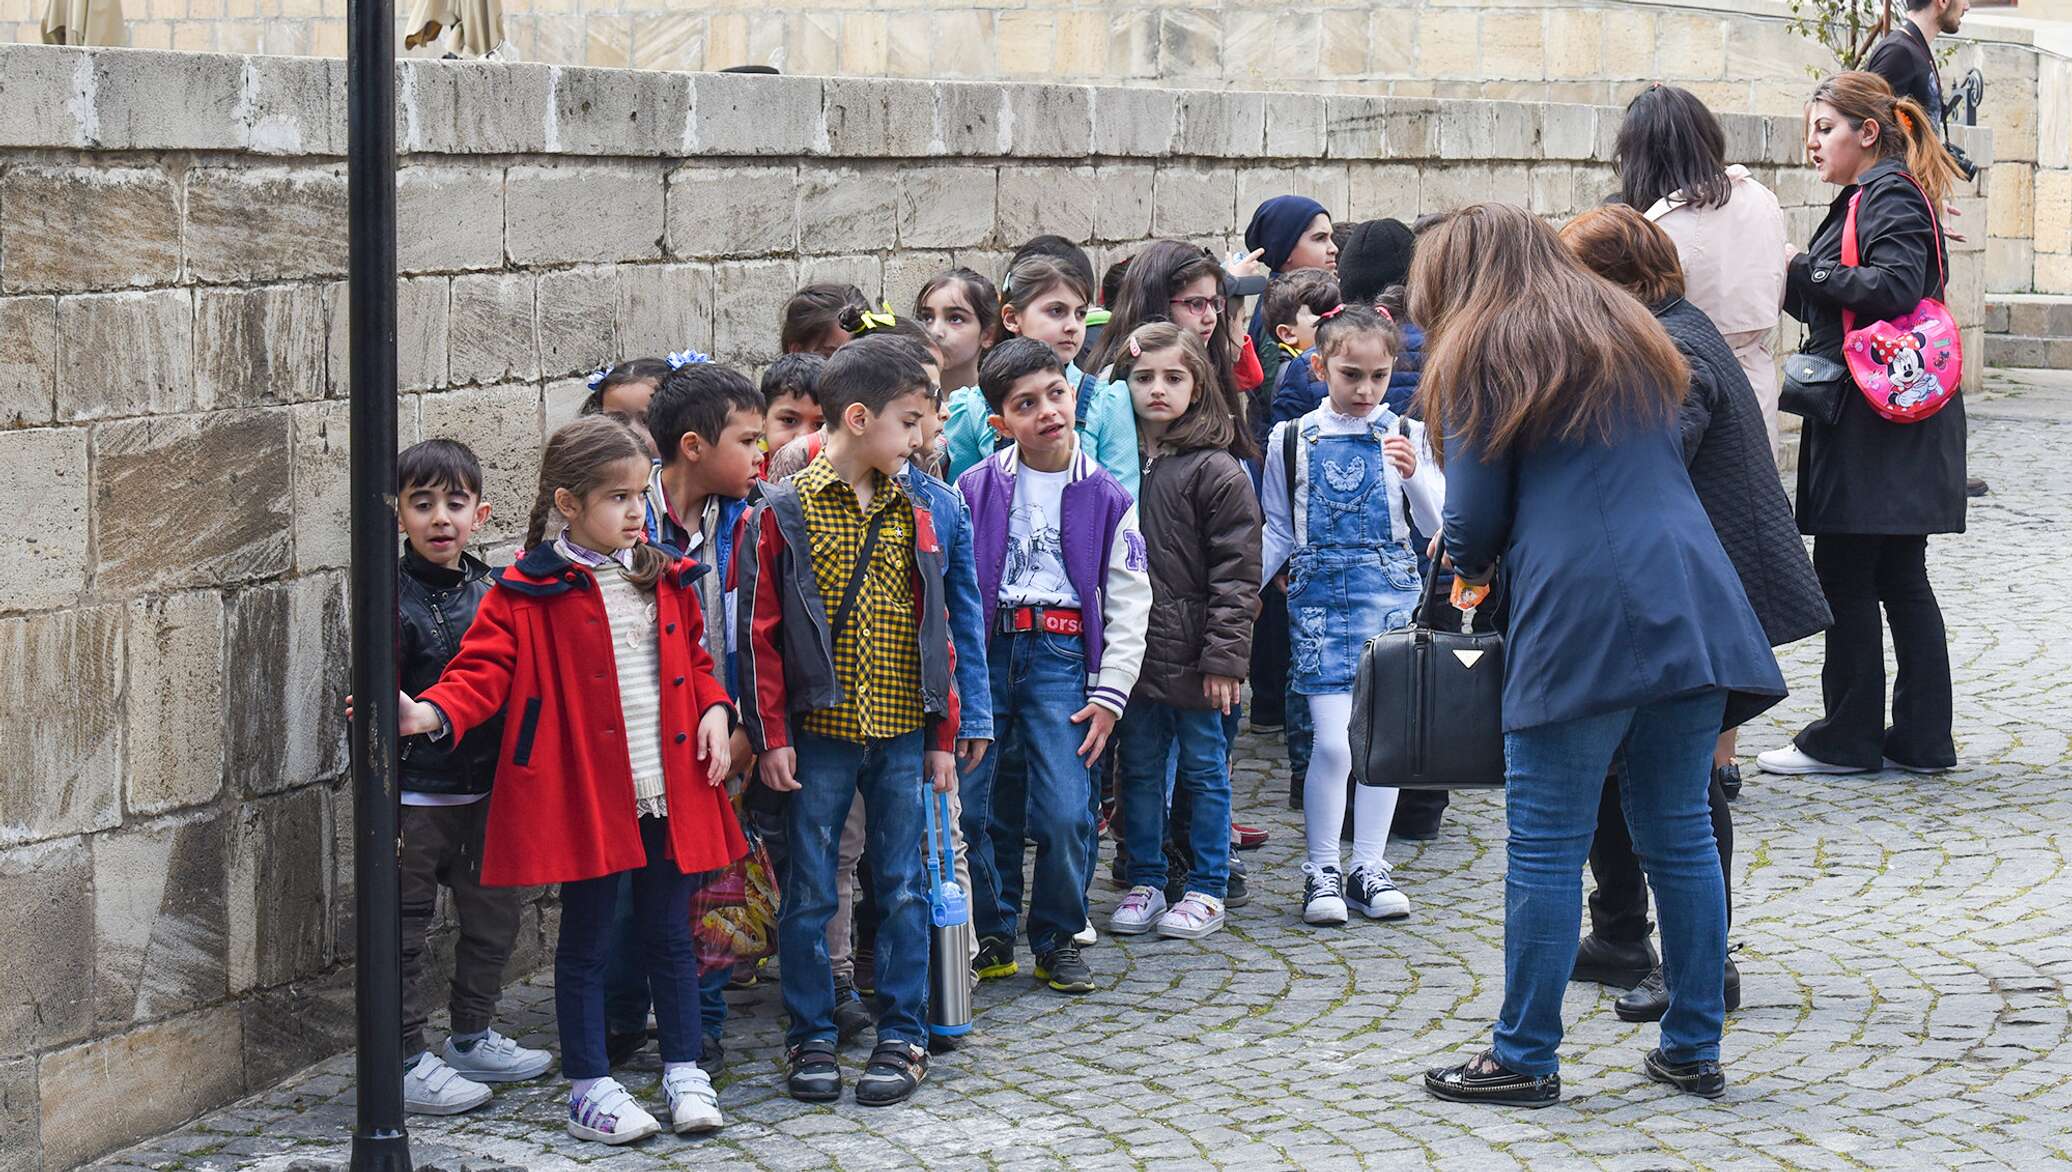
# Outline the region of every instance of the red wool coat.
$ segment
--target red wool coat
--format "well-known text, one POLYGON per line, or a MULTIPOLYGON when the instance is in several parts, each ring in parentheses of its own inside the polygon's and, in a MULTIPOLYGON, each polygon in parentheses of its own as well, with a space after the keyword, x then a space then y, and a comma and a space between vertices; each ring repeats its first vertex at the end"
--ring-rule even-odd
MULTIPOLYGON (((417 698, 438 705, 459 739, 498 713, 507 712, 486 827, 482 880, 490 886, 530 886, 590 879, 644 866, 609 623, 592 574, 567 562, 548 543, 501 572, 440 680, 417 698)), ((686 558, 665 571, 656 586, 662 743, 671 855, 684 874, 721 869, 747 852, 723 787, 709 786, 696 756, 696 728, 703 713, 730 700, 703 645, 703 614, 692 581, 702 569, 686 558)))

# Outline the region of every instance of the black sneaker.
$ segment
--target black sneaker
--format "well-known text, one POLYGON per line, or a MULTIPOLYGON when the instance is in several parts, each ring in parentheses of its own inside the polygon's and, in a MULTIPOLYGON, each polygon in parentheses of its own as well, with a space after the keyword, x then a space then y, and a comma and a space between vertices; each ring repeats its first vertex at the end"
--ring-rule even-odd
POLYGON ((792 1048, 787 1055, 788 1068, 787 1091, 795 1099, 805 1102, 828 1102, 837 1100, 840 1096, 841 1080, 834 1042, 823 1039, 814 1039, 792 1048))
POLYGON ((1741 791, 1743 779, 1737 763, 1730 763, 1714 767, 1713 778, 1720 786, 1728 801, 1735 801, 1741 791))
POLYGON ((1632 989, 1658 970, 1660 962, 1652 943, 1647 939, 1631 942, 1617 942, 1606 939, 1592 932, 1580 940, 1570 980, 1595 983, 1623 989, 1632 989))
POLYGON ((1680 1091, 1709 1099, 1723 1097, 1726 1087, 1726 1080, 1720 1064, 1717 1060, 1703 1060, 1682 1064, 1672 1064, 1665 1059, 1660 1049, 1656 1048, 1644 1057, 1644 1070, 1652 1080, 1670 1085, 1680 1091))
POLYGON ((928 1053, 923 1047, 902 1041, 890 1040, 880 1042, 873 1051, 865 1070, 855 1086, 855 1100, 861 1106, 887 1106, 906 1101, 926 1077, 928 1053))
MULTIPOLYGON (((1669 1003, 1664 970, 1658 966, 1638 985, 1615 1002, 1614 1011, 1621 1020, 1635 1023, 1659 1021, 1665 1014, 1669 1003)), ((1736 964, 1730 955, 1725 965, 1725 1008, 1729 1013, 1738 1010, 1741 1002, 1740 978, 1736 964)))
POLYGON ((981 937, 979 952, 973 966, 975 974, 982 980, 992 980, 1016 975, 1019 970, 1015 957, 1013 941, 1009 938, 997 936, 981 937))
POLYGON ((723 1070, 725 1049, 722 1039, 717 1035, 708 1034, 702 1038, 700 1056, 696 1064, 710 1076, 717 1076, 723 1070))
POLYGON ((1534 1076, 1511 1071, 1495 1059, 1493 1052, 1486 1051, 1469 1061, 1452 1067, 1430 1069, 1424 1076, 1425 1090, 1435 1097, 1449 1101, 1540 1108, 1553 1105, 1560 1100, 1560 1082, 1558 1073, 1541 1076, 1534 1076))
POLYGON ((837 1030, 837 1043, 845 1045, 873 1022, 872 1016, 856 988, 848 980, 837 980, 834 987, 835 997, 833 1020, 837 1030))
POLYGON ((862 946, 852 949, 852 982, 857 992, 866 997, 875 996, 875 982, 874 947, 862 946))
POLYGON ((1250 903, 1248 887, 1248 869, 1239 857, 1232 855, 1229 861, 1229 867, 1226 880, 1226 894, 1223 902, 1226 909, 1237 909, 1250 903))
POLYGON ((1049 952, 1037 955, 1035 977, 1056 991, 1077 994, 1092 992, 1095 986, 1090 967, 1084 962, 1077 945, 1068 940, 1049 952))
POLYGON ((935 1033, 931 1031, 928 1046, 929 1052, 933 1055, 939 1055, 954 1052, 962 1046, 963 1035, 951 1035, 935 1033))
POLYGON ((607 1036, 606 1046, 608 1067, 617 1068, 628 1062, 645 1048, 648 1040, 647 1032, 643 1029, 637 1032, 610 1032, 607 1036))

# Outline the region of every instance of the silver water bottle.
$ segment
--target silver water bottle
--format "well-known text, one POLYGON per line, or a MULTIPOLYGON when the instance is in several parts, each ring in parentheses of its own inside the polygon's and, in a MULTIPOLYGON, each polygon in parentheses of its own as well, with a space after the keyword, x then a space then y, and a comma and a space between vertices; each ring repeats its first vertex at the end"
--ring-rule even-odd
POLYGON ((970 954, 969 948, 972 930, 967 895, 956 879, 948 794, 931 792, 925 800, 927 812, 929 896, 931 922, 929 1031, 936 1036, 957 1037, 970 1031, 972 1018, 970 954))

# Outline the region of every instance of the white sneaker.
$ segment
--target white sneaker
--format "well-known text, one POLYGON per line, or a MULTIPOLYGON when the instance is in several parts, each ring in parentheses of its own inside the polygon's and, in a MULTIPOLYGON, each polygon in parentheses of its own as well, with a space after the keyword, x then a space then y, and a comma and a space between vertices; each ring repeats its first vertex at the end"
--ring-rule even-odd
POLYGON ((463 1051, 452 1037, 445 1044, 442 1055, 444 1063, 468 1078, 484 1083, 520 1082, 536 1078, 546 1073, 553 1064, 553 1056, 547 1050, 529 1049, 492 1029, 471 1047, 463 1051))
POLYGON ((433 1115, 451 1115, 468 1111, 487 1103, 492 1097, 492 1089, 461 1074, 427 1050, 406 1074, 403 1088, 406 1112, 433 1115))
POLYGON ((1864 768, 1841 765, 1821 761, 1802 752, 1795 745, 1759 753, 1756 764, 1765 773, 1788 776, 1805 775, 1837 775, 1869 772, 1864 768))
POLYGON ((1181 901, 1160 917, 1157 923, 1158 934, 1163 937, 1183 939, 1197 939, 1205 937, 1223 928, 1225 923, 1225 912, 1223 902, 1203 893, 1188 891, 1181 901))
POLYGON ((1346 903, 1343 897, 1343 881, 1341 873, 1336 866, 1321 867, 1305 862, 1302 869, 1305 876, 1303 920, 1314 925, 1344 925, 1347 921, 1348 915, 1346 903))
POLYGON ((574 1137, 616 1146, 629 1143, 657 1134, 660 1130, 660 1124, 635 1102, 617 1080, 608 1077, 597 1080, 581 1100, 570 1102, 567 1130, 574 1137))
POLYGON ((1345 895, 1347 904, 1373 919, 1391 920, 1408 917, 1410 906, 1407 896, 1395 886, 1387 865, 1375 867, 1355 867, 1347 878, 1345 895))
POLYGON ((1168 907, 1162 890, 1146 885, 1138 885, 1129 890, 1111 917, 1110 931, 1117 934, 1129 935, 1140 934, 1150 931, 1168 907))
POLYGON ((694 1065, 678 1067, 666 1073, 662 1082, 672 1118, 672 1129, 676 1134, 709 1132, 719 1128, 723 1122, 717 1101, 717 1095, 706 1072, 694 1065))
POLYGON ((1072 936, 1073 942, 1080 947, 1090 947, 1096 944, 1098 940, 1098 933, 1089 920, 1085 924, 1082 930, 1072 936))

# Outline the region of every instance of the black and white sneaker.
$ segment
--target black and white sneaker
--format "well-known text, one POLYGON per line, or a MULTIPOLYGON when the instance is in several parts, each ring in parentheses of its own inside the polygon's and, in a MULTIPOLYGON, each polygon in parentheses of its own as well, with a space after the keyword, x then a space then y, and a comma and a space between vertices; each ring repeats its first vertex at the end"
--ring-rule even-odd
POLYGON ((824 1039, 813 1039, 792 1048, 788 1055, 787 1091, 795 1099, 805 1102, 828 1102, 840 1097, 841 1080, 834 1042, 824 1039))
POLYGON ((838 1044, 845 1045, 873 1023, 872 1014, 853 985, 848 980, 837 979, 834 986, 835 996, 833 1020, 836 1027, 838 1044))
POLYGON ((856 1103, 866 1106, 888 1106, 908 1099, 925 1078, 929 1052, 921 1046, 896 1040, 888 1040, 879 1043, 874 1050, 865 1071, 855 1087, 856 1103))
POLYGON ((1348 907, 1357 909, 1371 919, 1391 920, 1407 917, 1410 907, 1407 897, 1393 883, 1390 870, 1385 863, 1380 865, 1355 867, 1347 878, 1345 888, 1345 901, 1348 907))
POLYGON ((1303 868, 1305 879, 1303 902, 1303 920, 1314 925, 1342 925, 1347 922, 1348 914, 1341 872, 1334 866, 1321 867, 1305 862, 1303 868))

